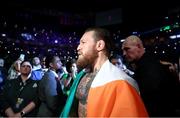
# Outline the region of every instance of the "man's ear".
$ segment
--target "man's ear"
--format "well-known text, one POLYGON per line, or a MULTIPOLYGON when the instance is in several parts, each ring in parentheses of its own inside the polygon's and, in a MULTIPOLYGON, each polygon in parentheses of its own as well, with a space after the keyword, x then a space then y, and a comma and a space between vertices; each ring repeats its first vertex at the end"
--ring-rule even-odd
POLYGON ((138 48, 143 48, 143 46, 139 43, 136 44, 138 48))
POLYGON ((97 44, 96 47, 98 51, 100 51, 104 49, 105 47, 105 42, 103 40, 99 40, 98 42, 97 40, 97 44))

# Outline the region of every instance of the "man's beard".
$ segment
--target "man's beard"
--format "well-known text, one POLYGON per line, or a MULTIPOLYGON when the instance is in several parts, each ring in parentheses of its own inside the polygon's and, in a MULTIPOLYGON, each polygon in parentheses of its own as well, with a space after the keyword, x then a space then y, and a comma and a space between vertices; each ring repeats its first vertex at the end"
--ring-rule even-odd
POLYGON ((89 67, 87 68, 91 68, 91 67, 93 63, 97 57, 96 53, 94 51, 94 53, 87 55, 79 55, 79 57, 76 63, 78 68, 79 69, 83 69, 89 67))
POLYGON ((81 57, 79 57, 76 63, 79 70, 80 68, 80 70, 86 68, 87 67, 89 63, 87 58, 86 57, 81 55, 81 57))

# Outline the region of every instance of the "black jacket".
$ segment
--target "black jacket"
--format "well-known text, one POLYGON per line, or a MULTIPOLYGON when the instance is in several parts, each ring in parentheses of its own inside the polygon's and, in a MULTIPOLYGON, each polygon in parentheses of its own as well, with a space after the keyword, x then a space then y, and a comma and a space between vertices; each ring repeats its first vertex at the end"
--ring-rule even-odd
POLYGON ((179 81, 174 79, 171 75, 167 68, 164 67, 160 62, 160 61, 151 55, 148 55, 146 52, 138 62, 136 62, 136 69, 134 78, 135 78, 138 84, 140 89, 140 93, 148 112, 150 117, 155 116, 177 116, 176 112, 176 105, 179 104, 179 100, 177 100, 179 93, 180 95, 179 88, 179 81))

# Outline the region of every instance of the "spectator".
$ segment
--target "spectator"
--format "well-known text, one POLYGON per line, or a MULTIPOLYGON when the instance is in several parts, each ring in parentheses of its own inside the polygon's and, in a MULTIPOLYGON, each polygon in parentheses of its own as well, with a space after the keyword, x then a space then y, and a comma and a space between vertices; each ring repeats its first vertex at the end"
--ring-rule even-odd
POLYGON ((118 68, 123 70, 125 72, 130 76, 132 77, 134 74, 134 72, 128 69, 124 63, 123 65, 123 59, 120 55, 116 54, 113 54, 110 58, 110 62, 114 65, 118 67, 118 68))
POLYGON ((8 75, 7 79, 16 79, 20 74, 20 65, 22 62, 23 60, 24 62, 25 56, 24 54, 20 54, 19 58, 12 64, 8 71, 8 75))
POLYGON ((46 57, 46 66, 48 69, 47 73, 46 71, 45 73, 39 84, 39 91, 38 89, 39 96, 41 103, 38 114, 38 117, 56 117, 60 115, 61 110, 65 103, 66 97, 63 93, 59 80, 58 74, 55 72, 59 69, 62 68, 62 64, 59 57, 58 56, 50 55, 46 57))
POLYGON ((4 116, 9 117, 35 117, 37 112, 38 102, 39 104, 37 92, 38 85, 37 81, 30 79, 31 71, 32 71, 32 67, 29 61, 23 61, 20 66, 20 70, 21 74, 17 79, 11 79, 6 82, 3 88, 3 93, 1 99, 2 110, 4 114, 4 116))
POLYGON ((127 37, 123 43, 122 45, 123 55, 125 56, 126 60, 136 65, 134 78, 138 83, 140 91, 140 94, 143 100, 148 112, 151 118, 152 117, 175 116, 177 116, 176 111, 176 105, 178 105, 179 101, 179 97, 176 95, 179 95, 179 82, 169 75, 167 69, 165 69, 158 59, 148 53, 146 53, 142 42, 139 37, 135 36, 136 35, 132 35, 128 37, 127 37))
POLYGON ((32 79, 35 80, 41 80, 43 75, 44 75, 44 73, 41 66, 39 57, 34 57, 32 62, 33 66, 32 71, 32 79))

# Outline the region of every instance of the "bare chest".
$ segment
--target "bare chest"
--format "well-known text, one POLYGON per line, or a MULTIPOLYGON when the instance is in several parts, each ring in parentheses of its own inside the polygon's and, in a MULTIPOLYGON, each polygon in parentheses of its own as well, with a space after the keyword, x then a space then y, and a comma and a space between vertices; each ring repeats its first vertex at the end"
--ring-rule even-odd
POLYGON ((94 74, 90 73, 92 74, 87 74, 86 76, 82 78, 78 86, 76 94, 76 97, 79 101, 78 109, 78 113, 79 117, 83 117, 87 116, 87 99, 90 88, 91 85, 94 79, 95 75, 96 74, 94 74))
POLYGON ((93 80, 93 78, 88 77, 90 76, 84 76, 86 77, 82 78, 78 86, 76 94, 77 99, 81 102, 83 103, 81 104, 86 104, 86 102, 88 95, 89 90, 93 80))

